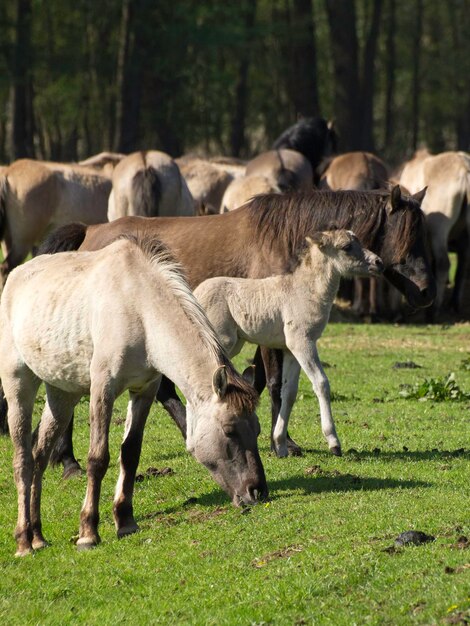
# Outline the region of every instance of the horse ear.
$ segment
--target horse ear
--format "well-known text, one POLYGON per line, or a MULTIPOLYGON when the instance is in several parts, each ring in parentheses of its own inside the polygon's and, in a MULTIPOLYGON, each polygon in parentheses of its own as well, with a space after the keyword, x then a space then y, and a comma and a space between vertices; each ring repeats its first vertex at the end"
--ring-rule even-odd
POLYGON ((422 202, 426 194, 427 190, 428 187, 426 186, 420 191, 412 195, 413 199, 414 199, 421 205, 422 202))
POLYGON ((247 382, 252 386, 254 386, 255 378, 255 365, 250 365, 243 371, 242 376, 245 380, 247 382))
POLYGON ((310 236, 306 237, 307 244, 308 244, 310 248, 313 244, 317 245, 319 249, 321 249, 325 246, 327 242, 324 233, 323 233, 319 231, 314 233, 310 236))
POLYGON ((225 396, 228 384, 226 366, 219 366, 215 371, 213 375, 212 385, 214 393, 221 399, 225 396))
POLYGON ((400 208, 402 203, 402 199, 401 190, 399 185, 395 185, 392 189, 391 193, 390 202, 389 212, 390 214, 394 212, 400 208))

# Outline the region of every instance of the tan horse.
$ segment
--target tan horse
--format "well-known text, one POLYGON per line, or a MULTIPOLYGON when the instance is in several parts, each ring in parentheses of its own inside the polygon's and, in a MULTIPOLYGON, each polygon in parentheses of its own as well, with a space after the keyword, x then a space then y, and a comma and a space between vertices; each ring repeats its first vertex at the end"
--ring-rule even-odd
POLYGON ((185 156, 175 160, 188 186, 190 192, 194 200, 196 214, 201 215, 215 214, 218 213, 222 203, 222 199, 227 188, 234 179, 232 174, 207 160, 197 157, 185 156))
POLYGON ((220 212, 223 213, 234 210, 247 202, 256 195, 272 193, 281 193, 279 186, 271 179, 265 176, 253 174, 250 176, 244 176, 233 180, 227 188, 221 201, 220 212))
POLYGON ((191 216, 195 214, 194 201, 186 183, 180 172, 179 168, 170 156, 160 151, 141 151, 128 155, 117 164, 113 173, 113 188, 109 197, 108 212, 109 221, 126 216, 142 216, 146 217, 167 216, 191 216))
POLYGON ((101 173, 110 177, 111 177, 115 167, 126 155, 121 153, 117 153, 104 151, 79 162, 78 164, 82 166, 98 170, 101 173))
POLYGON ((88 482, 85 500, 81 513, 78 548, 85 549, 99 544, 98 524, 101 483, 109 463, 108 435, 114 401, 127 388, 130 394, 124 439, 121 449, 121 469, 114 500, 114 515, 118 537, 138 531, 133 514, 132 498, 144 427, 163 373, 176 383, 187 399, 187 448, 230 496, 235 505, 250 504, 267 495, 267 486, 257 444, 259 425, 255 410, 257 394, 232 366, 204 312, 193 296, 180 270, 165 247, 158 241, 124 238, 97 252, 39 256, 14 271, 7 282, 0 305, 0 374, 9 408, 8 423, 14 446, 14 470, 18 493, 17 556, 47 545, 42 533, 40 511, 42 476, 55 441, 67 427, 75 406, 83 395, 90 394, 90 445, 87 470, 88 482), (36 435, 32 440, 31 425, 34 402, 41 380, 46 384, 47 401, 36 435))
POLYGON ((11 270, 24 261, 35 245, 39 243, 49 231, 61 225, 78 220, 86 224, 95 224, 107 221, 107 208, 108 198, 111 188, 111 180, 94 170, 79 166, 23 159, 14 162, 0 173, 0 232, 4 261, 0 267, 2 284, 11 270))
POLYGON ((427 186, 427 192, 422 204, 422 209, 426 217, 429 239, 434 259, 437 287, 437 293, 434 305, 434 314, 438 313, 443 304, 450 264, 448 256, 448 248, 451 241, 455 241, 457 246, 458 262, 455 286, 451 302, 456 310, 460 309, 463 283, 467 272, 470 240, 470 155, 463 152, 446 152, 436 155, 420 152, 404 168, 399 182, 412 192, 422 186, 427 186))
POLYGON ((312 189, 312 179, 313 175, 312 168, 308 160, 301 153, 294 150, 286 149, 280 149, 266 152, 259 155, 247 163, 245 176, 263 176, 269 180, 273 185, 278 187, 282 192, 291 191, 298 191, 307 192, 312 189))
POLYGON ((337 230, 316 233, 306 239, 306 248, 300 254, 299 264, 292 273, 260 279, 220 277, 210 278, 199 285, 193 293, 204 308, 230 357, 238 354, 246 341, 271 348, 283 349, 281 404, 280 412, 274 428, 273 437, 276 454, 281 457, 288 456, 287 431, 289 417, 296 398, 301 367, 309 378, 319 402, 322 431, 332 453, 341 456, 341 448, 331 411, 329 383, 321 364, 316 345, 328 321, 341 276, 376 274, 383 272, 383 264, 378 256, 362 247, 351 231, 337 230))
POLYGON ((321 176, 319 187, 334 190, 360 190, 365 191, 370 190, 387 188, 389 176, 388 169, 385 163, 378 157, 371 153, 358 151, 354 152, 345 153, 333 158, 329 163, 327 168, 321 176))

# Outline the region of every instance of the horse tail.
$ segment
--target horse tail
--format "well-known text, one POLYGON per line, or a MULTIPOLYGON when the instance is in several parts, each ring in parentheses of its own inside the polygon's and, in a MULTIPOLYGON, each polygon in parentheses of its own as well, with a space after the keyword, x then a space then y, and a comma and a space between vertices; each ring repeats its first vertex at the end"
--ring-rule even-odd
POLYGON ((44 254, 56 254, 54 253, 78 250, 85 238, 88 226, 79 222, 74 223, 70 223, 60 227, 50 233, 43 241, 38 248, 37 255, 44 254))
POLYGON ((162 192, 161 182, 157 170, 150 166, 140 170, 134 175, 132 182, 132 188, 133 202, 134 206, 137 210, 136 214, 147 217, 151 217, 158 216, 162 192))
POLYGON ((0 240, 3 240, 5 230, 6 226, 6 219, 7 215, 6 210, 6 197, 8 189, 8 185, 7 176, 4 174, 0 174, 0 240))

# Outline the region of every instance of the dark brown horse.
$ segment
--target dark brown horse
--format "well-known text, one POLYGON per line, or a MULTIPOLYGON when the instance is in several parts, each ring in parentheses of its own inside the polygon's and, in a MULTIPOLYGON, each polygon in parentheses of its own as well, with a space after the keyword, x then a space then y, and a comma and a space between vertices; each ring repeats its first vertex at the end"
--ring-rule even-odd
MULTIPOLYGON (((258 196, 243 207, 226 214, 197 217, 163 218, 126 217, 107 224, 91 226, 76 224, 63 227, 51 235, 39 252, 51 253, 67 249, 95 250, 107 245, 124 233, 144 234, 157 237, 169 246, 186 271, 189 283, 192 288, 211 276, 263 277, 292 271, 306 237, 316 231, 337 228, 353 230, 363 245, 383 258, 386 278, 402 292, 413 307, 423 307, 431 304, 435 294, 435 285, 426 251, 424 218, 420 208, 421 194, 411 197, 401 195, 400 189, 397 185, 391 192, 314 191, 307 194, 273 195, 258 196)), ((257 388, 267 385, 272 397, 273 422, 277 420, 280 403, 281 371, 275 367, 280 365, 273 352, 269 351, 270 359, 265 358, 266 380, 261 367, 257 369, 257 388)), ((171 414, 184 434, 185 430, 184 410, 176 395, 173 383, 161 384, 158 398, 171 414)), ((290 453, 299 453, 300 449, 290 440, 290 453)), ((67 459, 71 462, 71 434, 69 434, 67 459)))

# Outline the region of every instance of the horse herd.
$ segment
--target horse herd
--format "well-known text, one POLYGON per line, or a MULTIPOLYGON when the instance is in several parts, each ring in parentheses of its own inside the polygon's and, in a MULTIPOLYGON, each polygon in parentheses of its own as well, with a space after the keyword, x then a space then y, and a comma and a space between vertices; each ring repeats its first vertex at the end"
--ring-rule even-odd
MULTIPOLYGON (((318 356, 316 343, 326 325, 341 276, 384 276, 413 307, 430 307, 437 294, 427 242, 431 222, 421 210, 428 197, 443 203, 437 191, 412 188, 411 175, 405 193, 398 184, 384 189, 386 171, 372 154, 353 155, 354 162, 367 164, 367 176, 354 173, 355 185, 366 189, 331 190, 336 184, 347 187, 341 168, 348 170, 346 155, 334 158, 323 172, 319 164, 333 147, 334 135, 323 120, 306 120, 287 130, 270 150, 245 165, 232 159, 205 160, 187 155, 176 161, 157 151, 124 155, 104 153, 75 166, 19 160, 0 172, 0 217, 4 252, 3 275, 6 281, 0 304, 0 376, 8 408, 8 425, 14 448, 14 473, 18 494, 17 555, 23 555, 45 546, 40 514, 42 475, 50 458, 63 463, 65 477, 80 469, 74 456, 72 440, 74 407, 83 395, 90 393, 90 446, 87 467, 87 491, 81 513, 78 546, 81 550, 97 545, 101 482, 109 464, 108 434, 114 401, 126 388, 130 395, 113 510, 118 537, 137 531, 131 502, 145 423, 153 401, 160 400, 179 428, 188 449, 237 505, 249 505, 268 496, 268 488, 257 444, 260 429, 256 411, 258 394, 267 386, 272 400, 271 446, 278 457, 301 452, 286 430, 302 367, 319 399, 322 430, 332 454, 342 454, 331 411, 329 385, 318 356), (258 345, 253 366, 240 376, 229 360, 246 341, 258 345), (32 434, 32 411, 40 382, 46 385, 46 404, 38 428, 32 434), (32 260, 15 269, 51 229, 32 260), (372 170, 380 183, 371 191, 372 170), (249 198, 244 195, 242 181, 249 182, 249 198), (186 405, 177 396, 175 385, 184 393, 186 405), (313 190, 312 181, 329 189, 313 190)), ((416 178, 426 186, 433 157, 426 156, 416 178)), ((461 192, 451 207, 456 214, 469 197, 461 192)), ((460 179, 468 179, 468 156, 452 153, 467 169, 460 179)), ((467 262, 462 250, 459 264, 467 262)))

